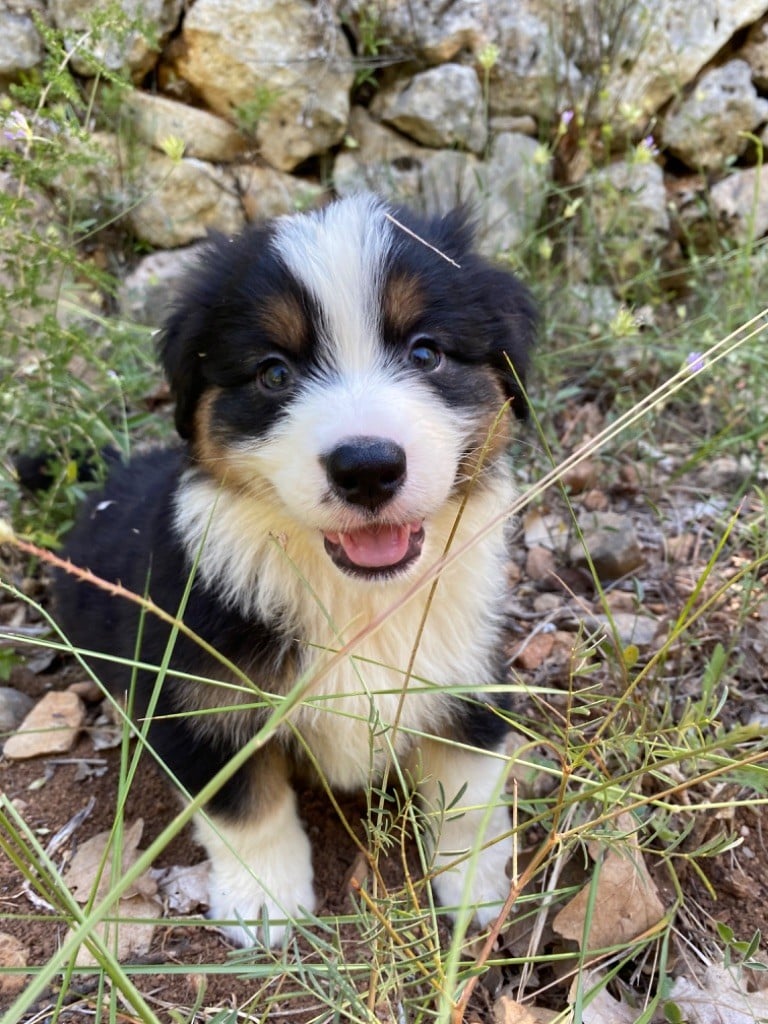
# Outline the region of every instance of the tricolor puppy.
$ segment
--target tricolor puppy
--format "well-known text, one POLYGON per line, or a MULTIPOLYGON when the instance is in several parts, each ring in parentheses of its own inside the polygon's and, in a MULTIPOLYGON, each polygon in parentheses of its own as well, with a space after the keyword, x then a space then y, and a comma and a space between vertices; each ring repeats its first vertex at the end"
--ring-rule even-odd
POLYGON ((187 793, 195 795, 277 713, 281 723, 198 814, 197 833, 211 857, 210 913, 237 945, 263 941, 261 922, 268 917, 270 943, 282 942, 286 921, 315 906, 311 854, 293 783, 318 771, 331 786, 345 791, 377 782, 394 755, 418 786, 426 813, 436 896, 447 909, 470 903, 481 926, 494 918, 509 888, 504 868, 511 850, 508 813, 499 797, 504 777, 505 699, 482 689, 503 682, 502 613, 505 578, 504 515, 513 497, 507 446, 512 417, 524 415, 523 383, 536 319, 528 293, 511 274, 491 267, 471 251, 471 232, 460 213, 432 221, 393 211, 371 196, 356 196, 310 214, 285 217, 235 238, 211 241, 166 326, 159 351, 176 400, 176 422, 184 446, 139 456, 112 475, 104 491, 87 504, 65 551, 75 564, 154 599, 228 660, 239 673, 135 605, 63 573, 58 580, 59 614, 68 637, 80 647, 111 656, 92 663, 114 694, 132 692, 134 715, 141 721, 155 698, 148 740, 187 793), (436 588, 416 584, 445 552, 480 537, 440 575, 436 588), (135 678, 121 659, 159 667, 172 645, 168 670, 142 669, 135 678))

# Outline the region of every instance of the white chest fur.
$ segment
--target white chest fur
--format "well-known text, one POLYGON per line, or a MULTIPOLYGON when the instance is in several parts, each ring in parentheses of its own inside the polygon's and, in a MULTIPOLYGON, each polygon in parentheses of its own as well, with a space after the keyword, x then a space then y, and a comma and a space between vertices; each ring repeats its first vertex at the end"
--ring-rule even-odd
MULTIPOLYGON (((256 616, 283 631, 302 651, 302 674, 295 682, 303 696, 284 728, 297 730, 320 771, 335 788, 357 788, 380 774, 391 750, 401 756, 418 743, 419 735, 437 733, 451 712, 445 688, 471 693, 476 687, 500 681, 493 676, 505 579, 503 521, 495 522, 510 498, 506 487, 485 491, 464 507, 451 551, 466 547, 441 574, 434 587, 430 581, 420 586, 418 573, 382 582, 344 576, 325 554, 321 537, 243 495, 222 496, 213 483, 193 475, 184 485, 176 516, 191 560, 198 559, 198 571, 205 583, 246 616, 256 616)), ((449 504, 427 526, 427 537, 420 565, 422 578, 443 554, 459 509, 449 504)), ((269 680, 255 679, 269 689, 269 680)))

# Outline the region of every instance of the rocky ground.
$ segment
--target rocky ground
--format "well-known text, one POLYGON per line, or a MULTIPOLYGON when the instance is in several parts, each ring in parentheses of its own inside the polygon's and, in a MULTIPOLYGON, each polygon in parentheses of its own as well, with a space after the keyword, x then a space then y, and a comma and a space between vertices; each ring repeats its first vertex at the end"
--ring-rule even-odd
MULTIPOLYGON (((746 457, 724 457, 691 469, 684 467, 687 446, 667 437, 650 459, 642 444, 626 443, 618 457, 596 454, 565 475, 568 502, 553 489, 522 514, 511 539, 509 618, 511 683, 518 688, 521 728, 578 716, 596 723, 613 705, 591 704, 595 689, 609 700, 619 698, 628 680, 616 671, 616 650, 635 672, 664 651, 663 666, 642 679, 629 700, 637 715, 643 706, 666 708, 667 721, 679 719, 698 700, 720 649, 727 657, 715 690, 728 693, 716 715, 726 729, 752 724, 759 735, 768 720, 768 605, 759 566, 748 585, 722 589, 753 557, 753 534, 765 520, 764 498, 753 484, 757 467, 746 457), (681 637, 675 637, 675 624, 691 598, 702 612, 681 637), (705 567, 726 529, 731 531, 712 572, 705 567), (590 568, 573 523, 579 523, 593 564, 590 568), (596 572, 606 592, 600 600, 594 580, 596 572), (591 664, 587 685, 578 666, 591 664)), ((112 826, 121 752, 101 702, 72 659, 7 638, 2 647, 14 696, 0 704, 3 735, 10 734, 30 707, 41 713, 53 694, 66 703, 54 712, 73 716, 71 738, 56 747, 42 728, 39 753, 18 745, 19 737, 8 740, 0 766, 1 790, 62 870, 73 871, 73 858, 87 840, 112 826)), ((154 874, 139 894, 151 901, 140 916, 170 915, 167 927, 147 927, 128 958, 140 965, 137 983, 160 1018, 172 1020, 172 1008, 202 1006, 207 1012, 248 1005, 253 1013, 269 1004, 271 1020, 323 1020, 321 999, 297 994, 280 968, 267 980, 236 958, 214 928, 182 918, 202 912, 195 877, 180 897, 181 884, 154 874)), ((738 841, 730 852, 700 861, 698 868, 679 871, 684 898, 677 925, 676 964, 686 943, 704 956, 716 957, 716 921, 729 926, 737 939, 747 941, 768 925, 768 849, 764 846, 765 807, 735 774, 697 783, 673 798, 691 818, 686 850, 728 834, 738 841)), ((64 938, 66 928, 5 855, 0 855, 0 894, 5 964, 32 967, 46 963, 64 938)), ((356 847, 323 795, 306 793, 301 806, 315 849, 316 884, 323 914, 348 914, 352 908, 349 879, 356 869, 356 847)), ((521 971, 510 962, 531 950, 531 926, 514 925, 501 937, 494 966, 475 989, 466 1020, 528 1020, 509 1015, 521 971)), ((126 823, 144 822, 130 835, 134 846, 146 849, 177 805, 153 765, 142 763, 125 806, 126 823)), ((566 451, 596 435, 604 422, 599 408, 587 402, 565 409, 557 425, 566 451)), ((4 592, 0 612, 4 632, 33 639, 45 629, 35 608, 13 592, 4 592)), ((70 982, 59 1022, 80 1022, 93 1015, 96 976, 84 974, 70 982)), ((4 548, 2 575, 45 606, 45 574, 4 548)), ((167 847, 154 867, 164 869, 196 864, 202 855, 187 830, 167 847)), ((535 981, 543 993, 536 1005, 562 1008, 569 982, 544 965, 535 981)), ((671 906, 675 890, 659 859, 645 857, 661 907, 671 906)), ((563 938, 549 917, 534 939, 538 954, 562 948, 563 938)), ((365 946, 355 925, 346 925, 341 945, 352 961, 365 962, 365 946)), ((58 994, 48 989, 29 1012, 28 1020, 46 1020, 58 994)), ((30 979, 18 974, 0 977, 5 1005, 30 979)), ((518 470, 523 486, 539 471, 521 457, 534 441, 528 436, 518 451, 518 470)), ((362 799, 344 801, 341 813, 353 822, 366 812, 362 799)), ((395 855, 384 864, 384 879, 395 887, 403 869, 395 855)), ((534 792, 542 784, 522 769, 517 775, 518 793, 534 792)), ((529 852, 541 843, 541 828, 531 828, 523 845, 529 852)), ((542 765, 559 766, 558 757, 541 747, 542 765)), ((68 875, 68 886, 77 893, 77 876, 68 875)))

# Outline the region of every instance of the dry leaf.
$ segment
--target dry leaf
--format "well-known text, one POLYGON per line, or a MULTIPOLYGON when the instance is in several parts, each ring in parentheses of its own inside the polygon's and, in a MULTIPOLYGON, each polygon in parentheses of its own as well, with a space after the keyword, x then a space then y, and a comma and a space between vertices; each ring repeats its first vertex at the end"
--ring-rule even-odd
POLYGON ((595 862, 595 876, 554 918, 553 927, 562 936, 592 950, 624 944, 651 928, 661 920, 665 911, 656 886, 648 873, 634 833, 634 820, 628 815, 622 815, 617 821, 618 828, 628 834, 624 838, 590 843, 589 852, 595 862), (586 915, 591 899, 591 886, 597 884, 597 890, 587 936, 586 931, 586 915))
MULTIPOLYGON (((615 998, 603 987, 584 1006, 581 1019, 583 1024, 635 1024, 638 1016, 638 1010, 615 998)), ((585 994, 591 989, 602 982, 601 976, 596 972, 585 972, 579 978, 575 979, 571 985, 569 996, 571 1002, 575 1001, 578 985, 585 994)))
MULTIPOLYGON (((157 883, 149 871, 141 875, 121 897, 112 915, 119 921, 99 922, 94 931, 120 961, 141 956, 149 950, 155 925, 139 919, 160 917, 162 913, 160 902, 155 898, 157 883)), ((95 889, 95 902, 100 902, 108 895, 113 881, 113 848, 109 845, 113 834, 106 830, 87 840, 79 847, 63 877, 65 883, 78 901, 84 903, 90 899, 95 889)), ((121 878, 136 860, 140 852, 138 847, 143 831, 143 820, 139 818, 131 824, 126 823, 122 836, 120 869, 116 876, 121 878)), ((90 966, 97 962, 84 944, 79 950, 76 960, 77 966, 90 966)))
POLYGON ((548 1024, 556 1019, 564 1024, 572 1018, 566 1018, 554 1011, 522 1004, 508 996, 502 996, 494 1002, 493 1010, 494 1024, 548 1024))
MULTIPOLYGON (((143 919, 161 917, 162 909, 157 900, 139 894, 119 901, 116 916, 119 921, 99 922, 93 930, 92 934, 97 935, 111 952, 121 961, 142 956, 147 953, 150 947, 155 925, 143 919)), ((75 961, 77 966, 92 966, 98 962, 85 945, 81 945, 75 961)))
POLYGON ((768 1020, 768 996, 762 991, 747 994, 740 969, 736 968, 727 969, 722 965, 710 965, 707 969, 702 983, 682 977, 676 978, 669 994, 669 1001, 675 1004, 688 1024, 752 1024, 756 1021, 768 1020))
POLYGON ((152 872, 164 902, 170 913, 181 915, 193 913, 208 904, 209 880, 209 861, 204 861, 192 866, 175 866, 152 872))
MULTIPOLYGON (((113 883, 112 848, 105 852, 112 837, 111 831, 104 831, 87 840, 80 845, 63 877, 65 883, 77 900, 83 904, 90 899, 95 887, 97 901, 102 900, 108 893, 113 883)), ((143 819, 139 819, 124 828, 122 838, 122 854, 120 868, 115 877, 123 876, 139 856, 138 846, 143 830, 143 819)), ((124 900, 138 894, 153 897, 158 887, 149 874, 145 872, 123 895, 124 900)))

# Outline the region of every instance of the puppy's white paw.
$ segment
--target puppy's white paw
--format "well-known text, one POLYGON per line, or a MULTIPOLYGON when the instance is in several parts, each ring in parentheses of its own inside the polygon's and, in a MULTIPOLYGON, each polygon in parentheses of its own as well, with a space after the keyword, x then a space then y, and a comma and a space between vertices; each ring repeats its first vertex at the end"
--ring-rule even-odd
POLYGON ((430 838, 435 847, 433 888, 439 901, 455 921, 463 909, 473 909, 476 924, 485 927, 496 919, 509 893, 509 882, 505 869, 513 851, 508 808, 499 800, 508 763, 504 755, 452 747, 438 742, 423 742, 421 749, 424 775, 420 787, 426 809, 430 816, 430 838))
POLYGON ((206 846, 211 862, 209 881, 209 917, 221 923, 219 927, 229 940, 240 947, 266 943, 274 947, 282 944, 290 927, 290 922, 315 908, 310 844, 296 813, 294 800, 290 799, 263 820, 259 818, 235 824, 219 818, 199 819, 197 823, 198 838, 206 846), (265 915, 268 922, 267 935, 262 926, 265 915))
MULTIPOLYGON (((487 927, 497 918, 508 895, 510 884, 506 868, 513 851, 511 838, 504 838, 485 849, 474 858, 469 854, 453 867, 435 876, 433 888, 440 903, 449 908, 458 908, 466 904, 474 908, 474 922, 481 928, 487 927)), ((437 858, 435 866, 439 869, 442 860, 455 860, 447 854, 437 858)), ((455 920, 458 916, 457 910, 448 909, 448 916, 455 920)))
POLYGON ((255 865, 253 872, 245 869, 234 871, 230 865, 213 864, 211 868, 208 917, 221 923, 219 928, 229 941, 238 946, 246 947, 264 943, 276 948, 282 945, 290 929, 292 920, 314 910, 315 896, 312 881, 312 872, 307 842, 306 857, 297 856, 298 850, 292 849, 290 860, 284 861, 282 870, 267 869, 263 862, 260 867, 255 865), (265 916, 268 922, 266 934, 263 925, 265 916))

